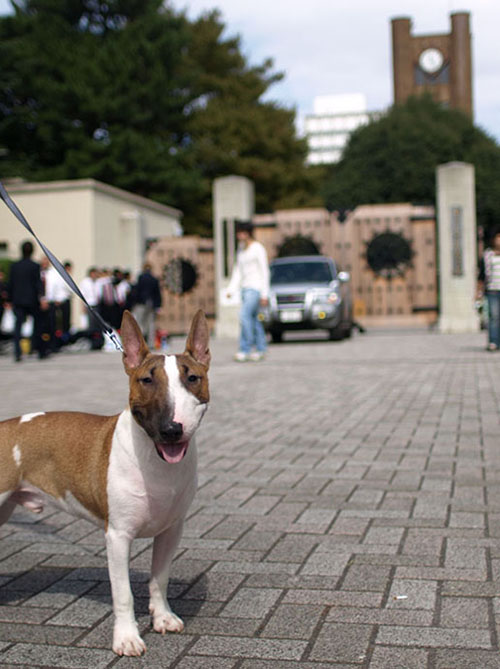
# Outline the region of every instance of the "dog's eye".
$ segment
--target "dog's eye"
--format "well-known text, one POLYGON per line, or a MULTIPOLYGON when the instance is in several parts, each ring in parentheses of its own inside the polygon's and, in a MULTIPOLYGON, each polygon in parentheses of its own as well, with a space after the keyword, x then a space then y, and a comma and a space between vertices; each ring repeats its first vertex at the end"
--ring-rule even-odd
POLYGON ((144 378, 140 378, 139 381, 144 384, 148 384, 152 383, 152 378, 150 377, 142 377, 144 378))
POLYGON ((199 380, 200 377, 193 374, 190 374, 187 378, 188 382, 190 383, 194 383, 199 380))

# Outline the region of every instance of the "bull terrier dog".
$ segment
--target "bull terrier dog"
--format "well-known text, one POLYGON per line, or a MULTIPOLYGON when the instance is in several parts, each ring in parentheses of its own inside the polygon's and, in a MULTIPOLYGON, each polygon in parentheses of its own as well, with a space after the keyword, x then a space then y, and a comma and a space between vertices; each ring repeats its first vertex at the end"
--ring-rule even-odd
POLYGON ((121 330, 124 369, 129 378, 129 406, 118 415, 106 416, 76 412, 46 412, 32 413, 0 422, 0 524, 6 522, 17 504, 39 514, 48 500, 66 511, 91 521, 104 529, 114 614, 113 651, 119 655, 139 656, 146 650, 136 623, 129 577, 129 560, 132 540, 137 537, 154 537, 149 593, 153 629, 160 633, 183 631, 184 623, 171 610, 166 597, 170 567, 181 536, 184 519, 197 487, 195 433, 207 408, 209 397, 207 373, 210 361, 208 325, 201 309, 194 316, 187 339, 184 354, 162 355, 151 353, 135 320, 129 312, 124 313, 121 330))

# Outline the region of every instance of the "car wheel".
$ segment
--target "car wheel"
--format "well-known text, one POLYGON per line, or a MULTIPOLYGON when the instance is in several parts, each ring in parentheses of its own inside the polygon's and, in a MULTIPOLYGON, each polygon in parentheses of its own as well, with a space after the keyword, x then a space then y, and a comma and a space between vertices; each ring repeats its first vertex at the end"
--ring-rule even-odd
POLYGON ((328 331, 329 335, 329 339, 332 341, 339 341, 343 339, 344 335, 344 331, 342 328, 338 326, 338 327, 331 329, 328 331))
POLYGON ((279 330, 272 330, 271 332, 270 330, 271 339, 273 343, 281 343, 283 338, 283 332, 279 330))

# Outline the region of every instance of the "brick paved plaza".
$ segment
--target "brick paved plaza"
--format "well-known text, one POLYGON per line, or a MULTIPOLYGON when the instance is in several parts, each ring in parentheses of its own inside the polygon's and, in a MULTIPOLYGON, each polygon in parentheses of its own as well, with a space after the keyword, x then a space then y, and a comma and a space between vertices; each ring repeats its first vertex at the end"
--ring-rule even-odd
MULTIPOLYGON (((171 605, 186 621, 186 632, 164 638, 149 631, 146 590, 152 542, 143 539, 134 543, 132 574, 139 623, 149 650, 143 659, 118 658, 110 651, 112 619, 103 534, 88 523, 47 508, 42 518, 20 510, 0 530, 0 665, 16 667, 175 667, 179 669, 316 669, 358 667, 374 669, 486 669, 499 667, 500 572, 500 355, 484 352, 485 336, 408 333, 368 333, 344 342, 288 342, 271 348, 265 363, 234 364, 232 342, 213 342, 212 402, 199 434, 200 488, 189 515, 170 588, 171 605)), ((76 409, 106 413, 120 412, 126 402, 126 380, 118 353, 64 353, 54 359, 16 364, 0 356, 1 418, 39 410, 76 409)))

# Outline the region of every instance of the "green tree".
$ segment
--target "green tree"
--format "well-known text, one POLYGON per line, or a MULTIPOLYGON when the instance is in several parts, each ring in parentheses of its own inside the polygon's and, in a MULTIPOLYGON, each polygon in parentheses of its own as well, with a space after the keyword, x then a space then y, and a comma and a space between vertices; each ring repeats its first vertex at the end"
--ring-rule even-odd
POLYGON ((224 27, 218 12, 214 11, 204 15, 191 25, 192 39, 187 66, 192 72, 196 72, 201 103, 190 119, 189 129, 198 163, 202 168, 207 190, 215 177, 226 174, 240 174, 254 180, 256 188, 256 206, 258 211, 268 211, 286 204, 301 204, 309 199, 314 188, 314 183, 304 165, 307 149, 305 141, 297 139, 294 126, 295 112, 271 102, 263 102, 262 97, 274 83, 282 79, 282 74, 274 72, 272 59, 266 60, 261 66, 249 67, 242 55, 238 38, 222 39, 224 27))
POLYGON ((16 15, 0 20, 0 143, 8 153, 1 169, 4 175, 22 176, 30 180, 92 177, 167 203, 184 204, 201 193, 201 176, 191 165, 190 149, 185 140, 185 107, 192 100, 180 55, 189 38, 184 19, 168 11, 160 11, 161 2, 157 0, 116 0, 102 4, 96 0, 31 0, 16 8, 16 15))
POLYGON ((471 163, 475 166, 478 221, 487 231, 499 222, 500 208, 500 185, 497 176, 500 171, 500 148, 496 141, 474 125, 467 116, 458 111, 447 109, 432 101, 431 97, 410 98, 405 104, 394 106, 381 118, 354 132, 340 162, 327 171, 323 190, 325 202, 329 208, 348 207, 369 203, 404 202, 435 203, 435 171, 437 165, 452 161, 462 161, 471 163))
POLYGON ((211 183, 217 177, 233 173, 247 176, 255 181, 259 211, 268 210, 287 201, 307 199, 314 185, 304 165, 306 145, 294 136, 294 112, 261 99, 270 86, 281 78, 269 60, 258 66, 250 66, 241 52, 239 38, 223 38, 224 25, 217 12, 208 13, 191 23, 184 14, 163 7, 161 0, 25 0, 14 4, 14 15, 0 19, 0 142, 4 155, 1 175, 37 180, 91 177, 183 209, 186 231, 210 232, 211 218, 211 183))

